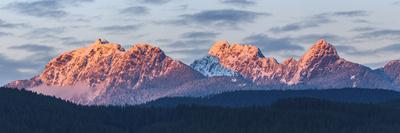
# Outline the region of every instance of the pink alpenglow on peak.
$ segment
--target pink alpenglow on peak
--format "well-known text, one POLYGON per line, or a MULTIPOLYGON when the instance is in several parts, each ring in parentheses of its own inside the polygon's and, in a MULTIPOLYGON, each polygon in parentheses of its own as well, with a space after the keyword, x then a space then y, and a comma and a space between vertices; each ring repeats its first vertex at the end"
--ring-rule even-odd
POLYGON ((244 45, 236 44, 230 45, 228 41, 222 40, 224 41, 219 41, 217 42, 210 48, 209 53, 210 55, 218 57, 220 56, 224 56, 227 54, 235 55, 243 57, 253 58, 257 58, 264 57, 262 54, 261 50, 255 46, 249 45, 244 45))
POLYGON ((175 96, 205 96, 228 91, 260 89, 321 89, 344 88, 376 88, 400 90, 400 61, 391 61, 382 69, 374 70, 362 65, 350 62, 340 57, 334 46, 324 40, 319 40, 298 60, 290 58, 280 63, 273 57, 264 57, 260 49, 252 45, 231 44, 227 41, 217 41, 210 49, 208 55, 195 61, 189 66, 168 56, 158 47, 148 44, 137 44, 126 50, 119 44, 98 39, 95 43, 87 47, 81 48, 64 53, 53 59, 47 64, 43 73, 28 80, 18 80, 5 85, 14 88, 25 88, 31 91, 58 97, 81 104, 120 105, 145 103, 159 98, 175 96))
POLYGON ((23 88, 45 94, 58 96, 64 99, 73 101, 82 104, 121 104, 140 103, 163 95, 145 95, 150 99, 144 99, 139 96, 135 98, 137 91, 144 90, 155 90, 160 89, 164 91, 186 82, 198 79, 203 77, 202 75, 188 66, 165 55, 163 51, 159 48, 148 44, 141 44, 135 45, 126 52, 121 45, 104 41, 99 39, 92 45, 88 47, 78 49, 64 53, 50 61, 46 66, 45 70, 38 76, 29 80, 14 81, 6 86, 18 88, 23 88), (70 92, 69 95, 60 94, 65 92, 70 92), (79 88, 78 90, 73 88, 79 88))
MULTIPOLYGON (((214 44, 210 50, 208 55, 218 58, 220 65, 225 68, 241 75, 247 79, 258 85, 264 86, 265 85, 283 89, 292 88, 339 88, 350 87, 381 88, 390 88, 394 86, 377 73, 369 68, 361 65, 344 60, 338 54, 334 46, 326 41, 322 39, 311 46, 311 47, 298 61, 293 58, 287 60, 280 64, 273 58, 269 57, 269 58, 264 57, 261 52, 257 47, 249 45, 241 45, 239 44, 231 45, 226 41, 220 41, 214 44)), ((194 65, 198 71, 202 71, 204 73, 209 73, 205 70, 199 69, 203 67, 196 65, 194 65)), ((216 70, 214 69, 206 68, 209 70, 216 70)))

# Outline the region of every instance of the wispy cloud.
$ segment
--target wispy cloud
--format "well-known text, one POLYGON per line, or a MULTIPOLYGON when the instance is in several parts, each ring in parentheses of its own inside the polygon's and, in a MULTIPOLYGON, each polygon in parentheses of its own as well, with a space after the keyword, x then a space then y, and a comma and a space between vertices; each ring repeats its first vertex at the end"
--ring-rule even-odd
POLYGON ((255 1, 249 0, 220 0, 222 3, 241 6, 246 6, 255 5, 256 3, 255 1))
POLYGON ((239 23, 240 24, 251 23, 261 16, 268 16, 271 14, 243 10, 227 9, 223 9, 219 10, 207 10, 199 12, 192 14, 186 14, 180 15, 180 19, 177 20, 172 22, 173 24, 182 25, 188 25, 195 24, 203 26, 216 26, 231 27, 238 28, 239 23))
POLYGON ((47 63, 52 58, 56 55, 56 52, 54 47, 37 44, 24 44, 22 45, 12 46, 7 49, 12 50, 23 51, 28 54, 31 54, 24 59, 29 61, 26 61, 35 64, 40 64, 42 65, 47 63))
POLYGON ((160 5, 168 3, 172 1, 173 0, 139 0, 140 3, 149 4, 160 5))
POLYGON ((18 23, 13 23, 7 22, 4 20, 0 19, 0 28, 16 28, 27 27, 27 25, 26 24, 18 23))
POLYGON ((22 50, 24 53, 28 53, 31 54, 26 56, 28 57, 18 60, 14 60, 9 58, 5 56, 0 53, 0 73, 2 73, 2 76, 0 76, 0 84, 4 84, 11 81, 11 80, 24 79, 28 77, 32 77, 34 74, 38 74, 43 68, 44 63, 45 64, 53 58, 55 54, 55 48, 48 46, 36 44, 24 44, 22 45, 12 46, 7 49, 9 50, 21 52, 22 50))
POLYGON ((130 6, 132 7, 128 7, 120 11, 120 13, 133 16, 141 15, 145 15, 149 14, 149 8, 148 8, 144 6, 130 6))
POLYGON ((349 31, 360 32, 366 32, 375 30, 377 28, 369 27, 356 27, 352 29, 349 31))
POLYGON ((363 51, 357 50, 352 52, 348 52, 347 54, 355 56, 368 56, 380 54, 397 53, 398 53, 399 50, 400 52, 400 44, 398 43, 394 43, 396 44, 391 44, 383 47, 369 50, 365 50, 363 51))
POLYGON ((48 39, 53 38, 53 36, 61 34, 65 32, 65 27, 46 27, 42 28, 37 28, 33 29, 30 31, 21 36, 29 39, 48 39))
POLYGON ((40 0, 38 1, 34 1, 14 2, 9 4, 5 7, 4 8, 12 10, 25 15, 38 17, 59 18, 67 16, 69 14, 63 9, 65 8, 72 5, 74 6, 79 5, 84 2, 91 2, 95 0, 40 0))
POLYGON ((361 24, 369 24, 372 23, 368 20, 364 19, 355 19, 351 22, 361 24))
POLYGON ((400 5, 400 1, 395 1, 397 2, 393 2, 393 5, 395 5, 399 6, 400 5))
POLYGON ((190 64, 193 60, 198 59, 206 55, 209 48, 212 45, 213 41, 214 40, 206 39, 182 39, 184 40, 180 40, 167 44, 166 47, 165 51, 166 49, 167 54, 176 57, 180 57, 177 59, 179 59, 188 64, 190 64))
POLYGON ((12 33, 4 32, 0 32, 0 37, 9 36, 14 35, 12 33))
POLYGON ((359 50, 358 49, 352 46, 346 45, 336 45, 335 47, 337 51, 344 53, 347 53, 345 54, 350 53, 355 53, 359 50))
POLYGON ((365 32, 361 33, 358 37, 359 38, 367 38, 374 39, 372 38, 385 39, 399 39, 400 37, 400 30, 386 29, 382 29, 384 30, 377 30, 365 32))
POLYGON ((2 76, 0 76, 0 86, 12 81, 12 80, 23 79, 33 76, 32 72, 20 71, 22 69, 32 69, 37 70, 38 73, 41 66, 42 67, 43 65, 41 61, 40 63, 29 61, 31 60, 13 60, 7 57, 0 53, 0 74, 1 72, 2 76))
POLYGON ((357 17, 361 17, 368 16, 369 14, 369 12, 361 10, 355 10, 353 11, 347 11, 335 12, 323 13, 308 17, 300 21, 292 23, 287 24, 283 26, 270 28, 270 32, 271 31, 275 33, 279 33, 293 31, 297 31, 310 28, 314 28, 322 26, 322 25, 331 23, 335 22, 335 20, 331 18, 336 17, 350 17, 352 18, 357 17))
POLYGON ((56 50, 52 47, 43 45, 35 44, 22 44, 24 45, 13 46, 9 47, 9 49, 16 50, 22 50, 24 51, 33 53, 37 55, 38 54, 43 54, 50 55, 50 53, 52 53, 56 50))
POLYGON ((291 39, 287 38, 274 38, 267 36, 269 35, 261 34, 255 34, 257 35, 252 35, 247 37, 243 39, 244 43, 247 44, 255 45, 260 48, 264 51, 269 52, 292 51, 303 51, 304 49, 302 46, 295 44, 289 41, 291 39))
POLYGON ((358 17, 369 16, 370 14, 369 12, 362 10, 356 10, 352 11, 345 11, 335 12, 331 13, 331 15, 336 16, 353 17, 358 17))
POLYGON ((203 39, 216 38, 219 34, 220 33, 210 32, 195 31, 193 32, 187 32, 183 34, 182 33, 182 38, 189 39, 203 39))
POLYGON ((373 51, 377 52, 394 52, 398 53, 399 50, 400 52, 400 43, 396 44, 392 44, 375 50, 373 51))
POLYGON ((142 26, 144 25, 141 24, 138 24, 134 25, 117 25, 107 26, 99 28, 102 31, 106 33, 123 33, 132 32, 137 30, 142 26))
POLYGON ((74 46, 83 46, 89 44, 93 42, 93 40, 77 39, 79 38, 73 37, 60 37, 59 39, 63 45, 74 46))
POLYGON ((286 25, 279 27, 274 27, 269 30, 275 33, 287 32, 292 31, 296 31, 304 29, 311 28, 319 27, 324 24, 332 23, 334 21, 330 19, 330 18, 325 15, 316 15, 305 19, 298 22, 286 24, 286 25))
POLYGON ((339 42, 345 40, 347 40, 342 37, 337 35, 325 33, 326 34, 311 34, 301 35, 294 37, 293 37, 290 39, 294 42, 298 42, 301 43, 310 44, 314 43, 318 40, 323 39, 327 40, 329 42, 339 42))

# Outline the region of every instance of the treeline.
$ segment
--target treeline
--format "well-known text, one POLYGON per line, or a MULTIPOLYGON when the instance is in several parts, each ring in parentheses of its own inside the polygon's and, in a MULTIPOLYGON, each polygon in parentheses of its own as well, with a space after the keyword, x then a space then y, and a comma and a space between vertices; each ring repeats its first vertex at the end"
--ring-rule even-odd
POLYGON ((235 107, 263 106, 268 106, 275 102, 283 99, 294 98, 312 98, 331 101, 349 103, 379 103, 391 101, 395 100, 400 99, 400 93, 395 91, 379 89, 370 89, 348 88, 341 89, 334 89, 312 90, 246 90, 231 92, 227 92, 210 96, 193 98, 194 97, 170 97, 158 99, 154 101, 148 103, 143 106, 168 107, 175 107, 179 105, 193 105, 191 104, 200 105, 212 106, 235 107))
POLYGON ((375 104, 345 103, 333 102, 309 98, 296 98, 277 101, 269 106, 232 108, 226 107, 187 105, 169 108, 153 107, 141 107, 131 106, 127 107, 79 106, 54 98, 35 94, 30 92, 1 88, 0 91, 0 128, 1 132, 10 133, 81 133, 87 133, 91 132, 100 133, 350 133, 398 133, 400 130, 400 110, 396 107, 390 105, 399 105, 394 102, 387 104, 375 104))

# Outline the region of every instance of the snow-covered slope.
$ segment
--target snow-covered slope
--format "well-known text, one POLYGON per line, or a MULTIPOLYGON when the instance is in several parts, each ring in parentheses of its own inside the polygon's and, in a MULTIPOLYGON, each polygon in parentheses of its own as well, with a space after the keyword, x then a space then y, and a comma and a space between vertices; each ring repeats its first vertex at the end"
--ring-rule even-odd
POLYGON ((194 69, 198 71, 204 75, 209 77, 220 76, 240 76, 240 74, 228 69, 221 65, 218 58, 213 56, 207 56, 193 62, 190 66, 194 69))

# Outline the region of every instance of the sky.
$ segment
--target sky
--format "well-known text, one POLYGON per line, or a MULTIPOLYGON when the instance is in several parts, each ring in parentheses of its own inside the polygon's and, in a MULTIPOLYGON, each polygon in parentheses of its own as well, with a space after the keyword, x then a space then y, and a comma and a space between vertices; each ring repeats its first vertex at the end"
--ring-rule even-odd
POLYGON ((194 60, 207 55, 208 50, 213 43, 219 40, 227 40, 231 43, 249 44, 258 46, 266 57, 274 57, 280 62, 291 57, 299 58, 313 43, 320 39, 325 39, 336 47, 341 57, 353 62, 359 63, 375 69, 381 67, 390 60, 399 59, 400 45, 400 0, 337 0, 333 1, 309 0, 200 0, 87 0, 0 0, 0 85, 19 79, 27 79, 42 72, 47 62, 61 53, 89 45, 99 38, 120 44, 127 48, 139 43, 148 43, 160 47, 169 56, 188 64, 194 60))

